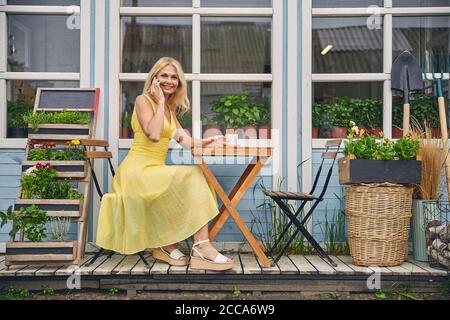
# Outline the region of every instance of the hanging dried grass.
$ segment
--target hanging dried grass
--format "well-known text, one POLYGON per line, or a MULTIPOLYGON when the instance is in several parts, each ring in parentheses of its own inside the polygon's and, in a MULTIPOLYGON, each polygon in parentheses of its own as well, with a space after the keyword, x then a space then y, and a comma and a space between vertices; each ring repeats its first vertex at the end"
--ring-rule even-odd
POLYGON ((422 167, 421 182, 418 188, 419 194, 419 198, 425 200, 438 200, 438 192, 441 175, 441 171, 446 155, 443 149, 441 140, 433 138, 432 132, 425 121, 423 125, 422 125, 413 119, 411 129, 411 138, 420 140, 420 148, 417 154, 417 159, 422 161, 422 167))

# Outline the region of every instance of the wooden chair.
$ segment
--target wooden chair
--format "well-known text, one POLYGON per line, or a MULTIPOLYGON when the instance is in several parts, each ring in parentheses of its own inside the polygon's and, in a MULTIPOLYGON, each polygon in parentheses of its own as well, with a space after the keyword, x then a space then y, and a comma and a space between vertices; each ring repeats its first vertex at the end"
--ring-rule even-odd
MULTIPOLYGON (((86 154, 87 161, 90 168, 95 186, 101 201, 103 194, 96 176, 93 164, 94 159, 108 159, 109 168, 113 177, 115 176, 115 171, 111 161, 112 157, 112 153, 108 149, 109 145, 107 141, 105 140, 82 139, 80 142, 83 146, 85 150, 86 154), (102 151, 89 151, 88 148, 95 148, 98 147, 102 147, 105 149, 102 151)), ((111 258, 115 253, 114 251, 102 249, 101 247, 94 255, 92 259, 85 265, 88 266, 94 263, 103 253, 107 252, 108 255, 107 259, 111 258)), ((138 255, 142 259, 146 266, 150 266, 148 262, 144 256, 143 252, 139 252, 138 255)))
POLYGON ((308 231, 305 225, 312 214, 318 205, 323 199, 328 187, 337 155, 339 151, 342 140, 331 140, 326 142, 326 151, 321 154, 322 160, 315 177, 312 188, 309 193, 299 192, 293 192, 273 191, 263 190, 264 193, 275 201, 283 213, 288 217, 290 221, 285 227, 276 241, 266 254, 272 257, 273 252, 279 245, 285 236, 290 227, 294 225, 296 229, 271 264, 276 264, 300 231, 318 253, 320 257, 333 266, 338 265, 332 260, 308 231), (325 160, 331 160, 330 164, 323 188, 318 196, 314 195, 323 167, 325 160), (294 214, 291 208, 286 204, 287 200, 301 201, 300 205, 294 214), (307 203, 311 203, 311 207, 300 221, 299 216, 305 207, 307 203), (331 148, 338 148, 333 152, 328 150, 331 148))

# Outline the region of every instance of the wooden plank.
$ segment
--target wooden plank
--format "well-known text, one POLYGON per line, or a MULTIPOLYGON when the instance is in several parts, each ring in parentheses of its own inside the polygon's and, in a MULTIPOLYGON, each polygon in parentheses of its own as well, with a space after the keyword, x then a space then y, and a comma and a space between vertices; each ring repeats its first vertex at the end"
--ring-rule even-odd
POLYGON ((260 148, 256 147, 230 147, 229 146, 222 148, 200 148, 195 147, 191 149, 194 156, 250 156, 271 157, 273 149, 269 147, 264 147, 260 148))
POLYGON ((319 272, 318 271, 304 256, 300 255, 288 255, 289 258, 298 270, 299 270, 300 274, 316 274, 319 272))
POLYGON ((188 266, 187 265, 185 266, 170 266, 168 270, 168 274, 187 274, 187 270, 188 266))
POLYGON ((56 266, 46 265, 40 269, 36 271, 35 275, 38 276, 54 276, 57 270, 64 267, 64 265, 56 266))
POLYGON ((218 273, 214 271, 205 270, 207 271, 200 269, 192 269, 189 264, 187 268, 187 274, 203 274, 207 273, 205 274, 218 273))
POLYGON ((89 159, 102 158, 112 158, 112 153, 108 151, 87 151, 86 153, 86 157, 89 159))
POLYGON ((3 255, 1 255, 0 258, 0 262, 3 262, 5 260, 5 256, 3 255))
POLYGON ((241 253, 240 256, 241 261, 244 275, 245 274, 261 274, 261 269, 257 260, 253 254, 247 253, 241 253))
POLYGON ((257 256, 256 258, 258 263, 261 269, 261 272, 264 274, 281 274, 280 269, 277 264, 273 265, 274 266, 270 265, 269 267, 264 267, 263 264, 257 256))
MULTIPOLYGON (((55 124, 40 124, 39 123, 38 128, 51 129, 88 129, 91 127, 87 124, 63 124, 57 123, 55 124)), ((30 126, 29 124, 28 128, 32 128, 31 124, 30 126)))
POLYGON ((448 274, 448 272, 444 270, 437 269, 430 267, 428 263, 414 260, 409 260, 407 261, 429 272, 431 276, 447 276, 448 274))
POLYGON ((26 267, 28 266, 24 265, 13 265, 8 268, 8 269, 6 268, 0 271, 0 277, 3 276, 14 276, 16 273, 17 272, 26 267))
POLYGON ((430 275, 430 272, 424 269, 409 262, 405 262, 400 266, 403 268, 411 272, 412 275, 430 275))
POLYGON ((286 256, 282 256, 278 262, 277 263, 278 266, 280 270, 281 274, 298 274, 299 272, 292 261, 286 256))
POLYGON ((318 256, 314 255, 308 255, 304 257, 318 270, 319 274, 324 274, 329 275, 336 274, 336 270, 325 262, 323 259, 318 256))
MULTIPOLYGON (((23 199, 19 198, 15 200, 16 205, 17 204, 29 204, 42 205, 46 204, 53 205, 79 205, 81 206, 82 201, 81 199, 77 200, 65 199, 23 199)), ((37 247, 41 247, 40 243, 35 243, 37 247)), ((61 247, 61 242, 53 242, 55 243, 59 243, 61 247)), ((49 242, 45 242, 49 244, 51 243, 49 242)))
POLYGON ((132 269, 130 273, 132 274, 130 275, 149 275, 151 267, 152 267, 155 261, 151 256, 147 256, 145 257, 149 264, 149 266, 145 265, 145 264, 140 258, 137 263, 132 269))
MULTIPOLYGON (((87 261, 84 260, 90 258, 88 257, 83 258, 83 263, 79 265, 81 265, 80 270, 80 274, 83 275, 91 275, 96 268, 100 265, 107 259, 107 255, 103 255, 98 258, 92 265, 88 266, 86 265, 87 261)), ((67 266, 65 267, 57 270, 55 273, 56 276, 67 276, 73 274, 73 266, 67 266)))
POLYGON ((234 262, 233 268, 225 271, 212 271, 208 270, 207 269, 206 274, 219 274, 217 273, 226 274, 243 274, 243 269, 240 258, 238 253, 233 253, 231 254, 226 254, 227 257, 229 257, 233 258, 234 262))
POLYGON ((169 269, 170 265, 165 262, 158 260, 157 259, 150 270, 150 274, 167 274, 169 269))
POLYGON ((109 147, 109 144, 107 140, 88 139, 87 139, 81 139, 80 141, 82 145, 88 146, 105 147, 109 147))
POLYGON ((26 267, 16 272, 15 276, 35 276, 35 272, 44 267, 43 265, 27 265, 26 267))
POLYGON ((332 267, 336 270, 337 274, 354 274, 354 270, 348 266, 343 262, 340 260, 335 256, 330 256, 330 257, 337 265, 336 267, 332 267))
POLYGON ((126 257, 123 255, 114 254, 110 259, 108 259, 93 271, 93 275, 111 275, 114 268, 126 257))
POLYGON ((28 137, 29 139, 40 140, 77 140, 85 138, 89 138, 89 135, 68 135, 48 134, 29 134, 28 137))
POLYGON ((411 271, 407 269, 402 267, 403 266, 395 266, 391 267, 386 267, 389 269, 393 272, 394 275, 411 275, 411 271))
POLYGON ((5 263, 4 257, 0 257, 0 271, 5 269, 6 268, 5 263), (1 259, 2 258, 4 259, 1 259))
POLYGON ((138 255, 130 255, 126 257, 112 270, 112 274, 124 275, 127 274, 129 275, 134 266, 136 265, 139 259, 140 259, 138 255))
POLYGON ((354 265, 351 257, 349 256, 337 256, 337 258, 348 266, 356 272, 354 273, 365 274, 372 274, 373 272, 373 270, 367 267, 359 266, 354 265))

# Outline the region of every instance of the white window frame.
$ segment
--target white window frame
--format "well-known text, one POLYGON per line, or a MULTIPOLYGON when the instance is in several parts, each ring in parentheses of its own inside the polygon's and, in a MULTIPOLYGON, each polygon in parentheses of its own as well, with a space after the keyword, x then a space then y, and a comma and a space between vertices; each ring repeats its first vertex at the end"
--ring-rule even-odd
MULTIPOLYGON (((200 0, 192 0, 192 7, 175 8, 171 7, 120 7, 119 1, 111 1, 110 6, 110 35, 120 35, 120 19, 124 16, 192 16, 192 72, 186 74, 186 80, 192 83, 192 104, 193 136, 199 139, 201 134, 200 111, 200 84, 210 82, 272 82, 271 106, 272 128, 277 133, 271 140, 259 142, 273 145, 274 149, 273 161, 277 161, 278 165, 273 167, 277 169, 273 176, 275 182, 281 173, 282 111, 283 32, 282 28, 283 0, 273 0, 272 8, 212 8, 200 7, 200 0), (212 16, 229 17, 272 17, 272 65, 272 74, 216 74, 200 73, 201 58, 200 33, 200 17, 214 17, 212 16)), ((114 62, 110 65, 109 108, 109 139, 115 165, 118 165, 118 153, 119 149, 131 147, 132 139, 120 139, 119 131, 120 115, 116 110, 120 110, 120 83, 126 81, 144 81, 147 73, 120 73, 120 64, 121 44, 119 36, 110 36, 110 61, 114 62)), ((170 148, 178 148, 177 143, 171 142, 170 148)))
POLYGON ((14 5, 7 5, 5 0, 0 0, 0 102, 0 149, 19 148, 25 148, 26 144, 26 138, 16 139, 6 138, 7 128, 6 118, 7 114, 6 81, 11 80, 42 80, 65 81, 79 81, 80 87, 90 87, 90 58, 91 8, 91 0, 80 0, 80 6, 36 6, 14 5), (7 39, 8 35, 7 26, 7 14, 36 15, 80 15, 80 71, 75 73, 71 72, 7 72, 7 39))

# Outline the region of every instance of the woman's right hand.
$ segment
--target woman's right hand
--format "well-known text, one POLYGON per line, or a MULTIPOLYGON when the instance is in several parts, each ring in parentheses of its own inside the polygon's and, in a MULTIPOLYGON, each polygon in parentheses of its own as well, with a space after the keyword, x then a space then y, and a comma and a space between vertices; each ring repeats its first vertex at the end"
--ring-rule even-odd
POLYGON ((164 107, 165 101, 165 97, 161 88, 160 87, 160 83, 159 81, 155 76, 152 81, 152 83, 150 87, 150 95, 153 99, 158 105, 163 105, 164 107))

